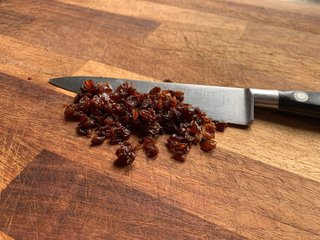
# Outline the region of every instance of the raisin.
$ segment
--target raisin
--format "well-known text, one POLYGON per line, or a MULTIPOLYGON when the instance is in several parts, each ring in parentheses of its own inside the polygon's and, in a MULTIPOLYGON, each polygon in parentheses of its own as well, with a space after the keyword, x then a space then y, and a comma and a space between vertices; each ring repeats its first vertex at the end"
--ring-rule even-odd
POLYGON ((72 105, 67 106, 64 113, 65 114, 65 118, 71 120, 76 120, 76 117, 75 117, 78 112, 79 108, 78 110, 78 105, 74 104, 70 104, 72 105))
POLYGON ((172 83, 172 80, 168 79, 164 79, 163 82, 172 83))
POLYGON ((135 151, 137 150, 128 142, 122 142, 124 143, 120 143, 120 147, 116 152, 117 159, 115 160, 114 165, 118 167, 124 167, 129 165, 132 164, 135 159, 136 155, 135 151))
POLYGON ((206 152, 208 152, 212 150, 216 147, 216 140, 212 139, 209 139, 204 141, 200 144, 201 150, 202 150, 206 152))
POLYGON ((190 151, 190 145, 189 143, 185 143, 182 141, 186 140, 182 137, 180 137, 175 134, 172 134, 168 139, 166 144, 169 151, 170 152, 172 153, 172 158, 173 158, 178 161, 182 162, 185 161, 186 157, 185 155, 190 151))
POLYGON ((176 99, 181 102, 184 100, 184 93, 180 91, 176 91, 175 94, 176 99))
POLYGON ((91 140, 91 144, 92 146, 97 145, 99 145, 103 143, 106 138, 106 136, 98 134, 96 134, 91 140))
POLYGON ((95 85, 94 81, 90 80, 88 80, 84 82, 81 88, 82 91, 85 92, 94 93, 95 89, 96 89, 96 85, 95 85))
POLYGON ((161 92, 161 88, 159 87, 155 87, 149 91, 149 94, 159 94, 161 92))
POLYGON ((87 128, 83 127, 80 125, 78 125, 76 129, 77 133, 80 135, 89 137, 91 132, 91 130, 87 128))
POLYGON ((147 156, 147 157, 152 158, 156 157, 158 155, 159 151, 160 150, 156 147, 155 143, 155 140, 153 138, 149 137, 145 137, 143 140, 143 148, 147 156))
POLYGON ((152 107, 152 103, 151 99, 147 98, 148 99, 144 99, 141 104, 141 108, 148 108, 152 107))
POLYGON ((172 154, 172 158, 176 160, 176 161, 183 162, 186 160, 186 155, 180 152, 176 152, 172 154))
POLYGON ((110 138, 109 143, 112 144, 116 144, 124 141, 128 139, 129 138, 131 133, 130 130, 122 126, 118 126, 120 127, 113 127, 112 129, 110 138))
POLYGON ((137 110, 136 109, 132 109, 132 116, 133 120, 137 120, 139 116, 139 114, 137 110))
POLYGON ((150 108, 147 110, 148 109, 143 109, 139 111, 139 115, 141 120, 146 123, 153 122, 156 120, 156 115, 154 110, 150 108))
POLYGON ((224 132, 225 128, 227 128, 228 124, 223 122, 217 122, 216 124, 215 122, 216 130, 220 132, 224 132))
POLYGON ((195 135, 200 132, 200 128, 198 124, 197 123, 193 121, 190 125, 189 130, 191 133, 195 135))
POLYGON ((125 100, 125 104, 126 106, 129 110, 134 108, 138 107, 139 103, 136 97, 134 96, 130 96, 125 100))

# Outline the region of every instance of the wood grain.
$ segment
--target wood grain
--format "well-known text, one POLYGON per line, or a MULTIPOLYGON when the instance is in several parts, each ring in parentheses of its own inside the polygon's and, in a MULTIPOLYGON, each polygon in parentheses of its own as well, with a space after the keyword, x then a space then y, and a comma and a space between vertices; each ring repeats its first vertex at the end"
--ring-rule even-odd
MULTIPOLYGON (((148 0, 121 0, 115 1, 93 0, 59 0, 51 1, 29 0, 2 0, 0 4, 0 185, 1 192, 0 199, 1 211, 13 207, 7 202, 8 196, 24 196, 19 206, 29 206, 36 192, 23 187, 16 176, 23 176, 34 166, 32 174, 36 175, 40 170, 37 160, 33 161, 44 148, 51 152, 42 152, 42 156, 63 159, 52 153, 62 156, 66 167, 56 172, 45 162, 46 176, 58 177, 64 175, 63 169, 93 173, 88 177, 72 181, 77 189, 66 193, 62 200, 64 207, 46 205, 44 199, 35 201, 57 217, 55 232, 44 227, 49 222, 43 221, 39 237, 49 233, 59 237, 67 227, 87 236, 102 236, 109 231, 118 229, 124 238, 130 238, 130 234, 120 225, 125 220, 116 216, 127 213, 116 208, 107 216, 100 205, 94 208, 93 199, 87 199, 92 207, 86 209, 81 201, 85 178, 95 192, 109 192, 111 183, 123 190, 123 196, 134 196, 138 199, 147 199, 148 205, 128 203, 148 214, 149 219, 154 219, 156 213, 170 211, 175 213, 179 228, 170 228, 168 232, 154 230, 158 227, 168 226, 168 215, 161 215, 154 226, 130 214, 130 226, 140 226, 142 232, 134 231, 135 237, 164 236, 197 238, 215 235, 221 238, 244 237, 252 239, 320 239, 320 203, 319 199, 320 169, 319 121, 260 109, 256 110, 256 119, 249 129, 229 128, 222 134, 217 134, 218 147, 212 154, 205 154, 196 148, 192 149, 186 163, 180 164, 170 159, 164 144, 166 137, 159 138, 160 156, 154 161, 147 160, 143 152, 139 152, 135 164, 127 170, 113 169, 115 147, 106 145, 90 149, 88 139, 78 137, 75 133, 75 124, 65 122, 63 118, 63 104, 70 103, 73 99, 62 91, 48 84, 48 78, 69 75, 95 75, 160 81, 168 77, 177 82, 228 86, 279 89, 300 89, 320 91, 320 5, 289 1, 263 0, 259 1, 243 0, 188 1, 148 0), (107 231, 102 226, 100 219, 117 219, 107 231), (90 216, 95 209, 102 212, 86 224, 83 216, 90 216), (153 210, 148 208, 156 203, 162 207, 153 210), (201 228, 187 224, 195 220, 201 228), (83 228, 75 223, 70 216, 82 223, 83 228), (65 226, 61 225, 63 217, 68 222, 65 226), (207 231, 209 235, 204 235, 200 230, 207 231)), ((16 227, 8 230, 8 223, 3 224, 1 238, 9 239, 25 232, 21 221, 24 217, 35 221, 36 209, 29 212, 22 210, 9 215, 16 227)), ((72 186, 53 179, 46 179, 57 183, 62 193, 72 186)), ((104 198, 94 197, 101 204, 107 203, 104 198)), ((113 194, 111 200, 120 200, 119 195, 113 194)))
POLYGON ((165 203, 159 199, 125 185, 109 177, 70 160, 63 158, 44 149, 1 194, 2 200, 0 206, 1 219, 0 224, 0 230, 18 239, 42 239, 46 238, 63 239, 86 239, 107 238, 117 239, 132 238, 139 239, 196 238, 243 239, 244 238, 196 216, 165 203))

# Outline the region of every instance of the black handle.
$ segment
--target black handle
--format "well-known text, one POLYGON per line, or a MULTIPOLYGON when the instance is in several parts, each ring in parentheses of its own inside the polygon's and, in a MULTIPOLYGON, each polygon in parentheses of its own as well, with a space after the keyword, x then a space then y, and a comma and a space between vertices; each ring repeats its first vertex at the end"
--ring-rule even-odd
POLYGON ((294 113, 300 114, 317 117, 320 117, 320 92, 315 92, 293 91, 279 91, 279 109, 282 110, 294 113))

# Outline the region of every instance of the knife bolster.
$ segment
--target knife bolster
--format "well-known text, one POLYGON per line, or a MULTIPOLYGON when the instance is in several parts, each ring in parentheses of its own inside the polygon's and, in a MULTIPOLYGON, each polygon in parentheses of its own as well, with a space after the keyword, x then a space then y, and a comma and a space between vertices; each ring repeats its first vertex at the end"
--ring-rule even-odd
POLYGON ((275 90, 254 89, 250 89, 252 95, 254 100, 254 104, 255 106, 271 108, 276 108, 276 110, 279 106, 279 91, 275 90))

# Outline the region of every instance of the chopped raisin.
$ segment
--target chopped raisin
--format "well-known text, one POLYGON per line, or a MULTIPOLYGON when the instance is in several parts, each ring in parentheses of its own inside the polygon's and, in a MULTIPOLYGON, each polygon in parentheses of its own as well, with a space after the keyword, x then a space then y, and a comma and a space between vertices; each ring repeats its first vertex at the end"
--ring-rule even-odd
POLYGON ((215 122, 216 130, 220 132, 224 132, 225 128, 227 128, 228 124, 223 122, 217 122, 216 124, 215 122))
POLYGON ((128 142, 122 142, 124 143, 120 143, 120 147, 116 152, 117 158, 115 162, 114 161, 115 166, 120 167, 124 167, 129 165, 132 164, 135 159, 136 155, 135 153, 136 149, 128 142))
POLYGON ((200 144, 201 150, 203 150, 204 152, 208 152, 212 150, 216 147, 216 140, 212 139, 209 139, 204 141, 200 144))
POLYGON ((185 143, 186 139, 182 137, 180 137, 175 134, 172 134, 168 139, 166 144, 169 151, 170 152, 172 153, 172 157, 176 160, 181 162, 185 161, 186 156, 185 156, 190 150, 190 145, 189 143, 185 143))
POLYGON ((153 138, 149 137, 145 137, 143 140, 143 148, 147 156, 147 157, 152 158, 156 157, 158 155, 159 151, 160 150, 156 147, 155 143, 155 140, 153 138))
POLYGON ((132 109, 132 116, 133 120, 137 120, 139 115, 138 111, 136 109, 132 109))
POLYGON ((106 138, 106 136, 104 135, 96 134, 91 140, 91 144, 92 146, 97 145, 99 145, 103 143, 106 138))
POLYGON ((112 129, 110 138, 109 143, 111 144, 115 144, 120 143, 128 139, 129 138, 131 133, 130 130, 122 126, 118 126, 120 127, 113 127, 112 129))
POLYGON ((172 83, 172 80, 168 79, 164 79, 163 82, 172 83))
POLYGON ((161 88, 159 87, 155 87, 149 91, 149 94, 159 94, 161 92, 161 88))

